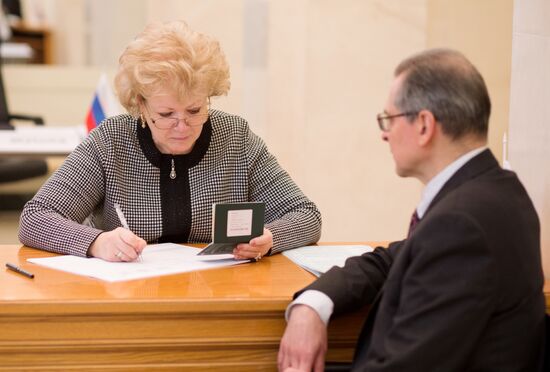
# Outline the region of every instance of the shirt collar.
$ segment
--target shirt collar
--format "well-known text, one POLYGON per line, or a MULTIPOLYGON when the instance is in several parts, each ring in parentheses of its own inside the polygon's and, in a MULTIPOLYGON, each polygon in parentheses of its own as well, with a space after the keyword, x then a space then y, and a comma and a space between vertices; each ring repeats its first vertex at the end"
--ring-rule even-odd
POLYGON ((468 152, 457 159, 446 167, 428 182, 423 191, 421 199, 416 209, 419 218, 422 218, 433 200, 445 184, 455 173, 471 159, 485 150, 488 146, 484 146, 468 152))

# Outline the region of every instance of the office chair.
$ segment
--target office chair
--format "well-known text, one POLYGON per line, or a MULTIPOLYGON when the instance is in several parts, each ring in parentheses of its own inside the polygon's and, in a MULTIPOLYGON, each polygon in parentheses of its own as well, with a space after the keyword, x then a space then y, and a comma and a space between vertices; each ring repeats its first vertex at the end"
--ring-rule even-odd
MULTIPOLYGON (((23 180, 45 175, 48 171, 48 166, 45 159, 32 159, 21 157, 0 157, 0 184, 10 182, 23 180)), ((42 117, 10 114, 8 108, 4 87, 2 73, 0 64, 0 130, 15 130, 11 120, 26 120, 31 121, 37 125, 44 125, 42 117)), ((24 204, 33 195, 3 195, 0 199, 0 209, 20 209, 24 204)))
POLYGON ((550 371, 550 316, 547 314, 545 314, 545 333, 544 348, 542 365, 542 372, 546 372, 550 371))

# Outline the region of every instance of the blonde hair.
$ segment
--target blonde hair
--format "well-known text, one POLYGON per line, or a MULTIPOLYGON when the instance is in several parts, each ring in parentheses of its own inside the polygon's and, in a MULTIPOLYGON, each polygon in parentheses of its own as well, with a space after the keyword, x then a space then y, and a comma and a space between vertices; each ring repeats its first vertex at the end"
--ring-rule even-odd
POLYGON ((143 100, 161 90, 169 90, 182 99, 190 95, 204 95, 208 97, 226 95, 230 87, 228 64, 218 42, 213 38, 190 29, 184 21, 174 21, 163 23, 153 23, 149 25, 126 47, 119 60, 119 68, 115 78, 115 87, 121 104, 135 117, 139 116, 139 105, 143 100))

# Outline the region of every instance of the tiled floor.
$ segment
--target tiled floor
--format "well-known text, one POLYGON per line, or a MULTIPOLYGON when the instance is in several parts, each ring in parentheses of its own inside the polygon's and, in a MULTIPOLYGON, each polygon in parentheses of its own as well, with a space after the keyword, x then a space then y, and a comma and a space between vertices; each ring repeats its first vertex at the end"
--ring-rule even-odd
POLYGON ((0 244, 20 244, 17 237, 18 231, 20 211, 0 211, 0 244))

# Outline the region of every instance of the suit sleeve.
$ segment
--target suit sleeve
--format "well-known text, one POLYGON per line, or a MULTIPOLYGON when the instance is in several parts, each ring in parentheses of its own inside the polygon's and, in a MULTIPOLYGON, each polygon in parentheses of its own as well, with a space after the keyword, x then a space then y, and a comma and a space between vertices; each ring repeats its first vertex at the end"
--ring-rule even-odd
POLYGON ((347 259, 345 264, 342 268, 335 266, 328 271, 312 284, 295 294, 296 297, 306 290, 317 290, 326 294, 334 303, 334 316, 349 311, 353 311, 373 302, 386 279, 395 256, 403 243, 402 241, 392 243, 386 248, 378 247, 371 252, 358 256, 347 259))
POLYGON ((100 158, 101 140, 99 140, 100 133, 99 129, 92 132, 88 138, 76 148, 60 167, 41 188, 37 194, 24 207, 20 221, 19 239, 25 245, 58 253, 85 256, 90 245, 102 231, 82 223, 86 218, 104 200, 104 173, 100 158))
POLYGON ((413 245, 406 251, 409 256, 399 258, 408 260, 408 268, 401 279, 391 284, 392 278, 387 281, 385 291, 389 291, 390 286, 400 286, 400 295, 398 299, 385 298, 381 301, 395 301, 390 306, 398 306, 391 325, 385 325, 384 334, 377 334, 376 323, 373 332, 373 340, 382 340, 383 344, 375 348, 381 352, 370 352, 365 369, 372 372, 404 370, 411 371, 457 371, 462 370, 483 330, 495 305, 495 300, 491 295, 495 287, 494 263, 482 229, 477 223, 466 215, 457 213, 435 215, 423 228, 418 230, 408 243, 413 245))

